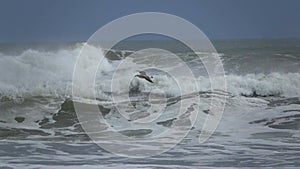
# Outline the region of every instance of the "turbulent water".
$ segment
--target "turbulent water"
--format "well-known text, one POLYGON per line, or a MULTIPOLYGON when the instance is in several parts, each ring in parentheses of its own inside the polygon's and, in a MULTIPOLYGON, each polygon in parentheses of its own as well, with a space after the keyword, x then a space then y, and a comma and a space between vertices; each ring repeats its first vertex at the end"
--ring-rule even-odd
MULTIPOLYGON (((106 167, 111 168, 124 168, 133 167, 148 168, 163 167, 172 168, 176 167, 183 168, 206 166, 250 167, 257 166, 282 167, 300 167, 300 161, 300 50, 300 40, 250 40, 248 41, 219 41, 213 42, 224 65, 227 91, 211 91, 209 78, 197 55, 176 42, 162 41, 125 42, 116 46, 106 54, 96 77, 96 103, 102 111, 103 117, 115 130, 129 137, 139 137, 150 138, 168 129, 183 126, 190 126, 195 114, 198 113, 198 119, 187 136, 177 145, 165 153, 145 158, 133 158, 118 156, 98 146, 88 136, 81 127, 75 112, 73 101, 79 102, 72 97, 72 84, 73 72, 77 57, 85 43, 63 44, 0 44, 0 166, 7 167, 78 168, 78 166, 90 168, 106 167), (112 94, 122 95, 123 88, 122 79, 117 79, 115 84, 120 91, 111 93, 111 77, 121 62, 128 61, 141 66, 149 56, 159 55, 161 59, 168 57, 158 53, 140 53, 142 59, 132 57, 135 51, 151 46, 163 48, 174 53, 184 60, 196 75, 196 81, 199 85, 199 91, 183 94, 178 91, 178 87, 171 77, 161 72, 145 68, 147 73, 153 77, 153 84, 141 79, 135 78, 133 73, 123 78, 132 79, 129 91, 131 102, 112 103, 112 94), (225 110, 219 126, 210 139, 203 143, 198 142, 199 135, 202 131, 203 119, 214 114, 210 110, 210 100, 211 96, 221 97, 226 96, 225 110), (160 102, 150 109, 150 98, 160 98, 160 93, 164 93, 166 106, 160 117, 155 120, 160 107, 160 102), (176 118, 176 110, 181 106, 187 111, 176 118), (155 119, 150 123, 136 125, 136 121, 141 121, 151 118, 155 119), (118 112, 120 107, 126 114, 118 112)), ((103 54, 107 50, 97 46, 90 46, 89 55, 103 54)), ((86 104, 90 104, 87 94, 78 100, 86 104)), ((186 77, 184 87, 188 88, 192 78, 186 77)), ((129 72, 135 71, 129 66, 120 71, 129 72)), ((198 53, 204 57, 210 57, 211 53, 198 53)), ((127 152, 134 151, 139 147, 129 147, 127 152)))

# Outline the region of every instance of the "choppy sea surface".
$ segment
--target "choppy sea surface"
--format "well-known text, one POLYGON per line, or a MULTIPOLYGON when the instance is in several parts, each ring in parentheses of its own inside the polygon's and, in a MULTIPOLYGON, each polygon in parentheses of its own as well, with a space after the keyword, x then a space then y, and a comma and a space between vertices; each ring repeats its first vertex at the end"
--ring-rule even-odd
MULTIPOLYGON (((101 110, 103 119, 116 131, 126 136, 134 138, 151 138, 163 131, 184 126, 190 126, 196 113, 198 119, 187 135, 181 142, 164 153, 144 158, 133 158, 116 155, 94 143, 82 128, 75 111, 73 103, 89 104, 87 94, 81 99, 72 99, 72 82, 74 67, 78 56, 85 43, 50 44, 42 43, 0 44, 0 168, 120 168, 192 168, 205 166, 210 167, 300 167, 300 40, 290 39, 281 40, 264 40, 212 41, 224 66, 227 91, 211 91, 209 78, 197 55, 208 57, 217 53, 195 53, 188 50, 177 42, 169 41, 130 41, 119 44, 109 51, 98 46, 89 46, 90 55, 98 55, 107 52, 95 79, 96 93, 96 103, 101 110), (136 51, 150 47, 157 47, 168 50, 177 55, 186 63, 195 74, 194 78, 186 77, 184 86, 189 88, 190 81, 195 80, 199 83, 199 91, 183 94, 178 91, 178 87, 168 74, 144 67, 147 74, 153 76, 153 84, 135 77, 130 66, 118 71, 118 65, 126 60, 133 64, 142 65, 150 56, 157 55, 161 64, 166 56, 160 53, 139 53, 139 57, 131 57, 136 51), (226 97, 225 110, 217 129, 205 143, 199 143, 198 138, 202 131, 203 119, 215 114, 209 110, 211 96, 220 97, 226 97), (123 95, 123 79, 117 79, 113 82, 121 90, 114 93, 111 92, 111 79, 115 71, 129 72, 124 78, 132 80, 129 91, 130 101, 115 104, 111 99, 112 95, 123 95), (166 105, 160 116, 156 118, 159 104, 151 108, 151 98, 159 97, 163 92, 166 105), (180 105, 186 110, 184 114, 176 117, 176 111, 180 105), (135 124, 155 116, 154 120, 148 123, 135 124)), ((128 145, 128 152, 146 148, 132 145, 128 145)), ((105 132, 108 128, 100 128, 101 132, 105 132)), ((106 140, 111 136, 106 134, 106 140)))

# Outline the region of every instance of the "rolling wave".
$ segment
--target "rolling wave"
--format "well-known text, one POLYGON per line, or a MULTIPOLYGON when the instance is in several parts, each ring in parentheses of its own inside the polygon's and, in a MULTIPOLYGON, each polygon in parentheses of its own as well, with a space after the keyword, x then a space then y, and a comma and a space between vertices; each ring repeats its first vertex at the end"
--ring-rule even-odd
MULTIPOLYGON (((42 51, 30 49, 23 51, 20 55, 12 56, 6 54, 0 53, 0 82, 0 100, 4 101, 7 100, 21 100, 24 98, 39 96, 62 97, 62 98, 71 97, 72 93, 72 76, 77 57, 83 44, 70 49, 62 49, 55 51, 42 51)), ((278 73, 274 72, 266 74, 248 74, 244 75, 228 74, 226 76, 227 89, 232 95, 255 96, 281 96, 292 97, 299 96, 300 80, 300 73, 278 73)), ((133 88, 139 85, 139 89, 143 92, 148 92, 157 87, 162 90, 168 95, 172 96, 176 96, 180 95, 174 82, 168 77, 164 75, 156 75, 154 78, 154 86, 145 81, 137 79, 130 87, 133 88)), ((134 51, 122 51, 112 50, 107 53, 105 61, 101 68, 105 72, 113 72, 115 68, 114 62, 118 62, 120 59, 124 59, 134 51)), ((99 99, 106 97, 103 93, 110 93, 110 80, 103 81, 96 85, 99 99)), ((210 79, 204 76, 200 76, 196 79, 200 87, 200 91, 210 91, 210 79)), ((102 49, 97 47, 89 46, 89 55, 103 53, 102 49)), ((186 77, 185 79, 187 82, 193 79, 186 77)), ((181 84, 188 87, 189 83, 181 84)), ((122 84, 122 79, 116 82, 122 84)), ((97 60, 91 60, 92 63, 97 60)), ((133 78, 129 76, 126 78, 133 78)), ((86 63, 88 68, 88 63, 86 63)))

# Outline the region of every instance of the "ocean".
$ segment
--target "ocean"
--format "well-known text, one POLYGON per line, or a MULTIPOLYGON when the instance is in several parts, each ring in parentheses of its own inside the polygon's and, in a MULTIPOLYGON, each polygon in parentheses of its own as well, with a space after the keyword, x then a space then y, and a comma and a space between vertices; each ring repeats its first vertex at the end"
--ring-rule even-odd
POLYGON ((160 40, 152 41, 125 41, 116 45, 113 49, 106 49, 99 46, 90 46, 89 56, 103 54, 104 58, 95 77, 95 100, 83 91, 82 98, 72 98, 73 75, 77 57, 86 43, 77 42, 71 43, 0 43, 0 168, 184 168, 207 167, 300 167, 300 39, 262 39, 260 40, 217 40, 212 42, 218 53, 195 53, 177 41, 160 40), (85 105, 96 105, 101 109, 102 119, 95 119, 99 123, 107 124, 110 128, 96 128, 100 141, 116 140, 115 135, 110 135, 108 130, 113 130, 129 138, 149 140, 146 145, 134 142, 123 147, 118 147, 119 143, 109 142, 105 145, 117 148, 119 154, 97 144, 83 128, 75 107, 74 102, 85 105), (178 56, 194 73, 195 77, 185 77, 184 84, 178 85, 171 76, 164 72, 146 67, 149 62, 156 62, 164 66, 173 65, 168 59, 168 53, 144 51, 133 57, 134 52, 146 48, 162 48, 178 56), (198 55, 205 57, 218 54, 223 64, 225 73, 226 91, 212 91, 208 74, 198 55), (211 97, 226 97, 225 108, 220 123, 210 138, 203 143, 199 143, 199 135, 204 132, 202 128, 204 119, 208 116, 215 116, 209 109, 211 97), (122 62, 138 65, 152 78, 154 83, 150 83, 134 76, 139 70, 132 69, 131 65, 120 66, 122 62), (178 91, 180 87, 188 89, 193 80, 199 85, 198 91, 184 94, 178 91), (162 133, 170 131, 175 132, 162 142, 154 139, 162 133), (125 73, 120 79, 116 78, 113 85, 116 91, 111 90, 112 77, 116 71, 125 73), (191 127, 179 142, 173 144, 174 139, 187 127, 191 127), (114 103, 113 96, 123 98, 123 94, 131 100, 114 103), (148 157, 140 158, 139 152, 150 152, 148 157), (178 107, 183 107, 185 113, 177 115, 178 107), (150 154, 154 149, 162 150, 161 153, 150 154), (126 87, 123 80, 130 79, 130 84, 126 87), (153 56, 157 56, 158 60, 152 61, 153 56))

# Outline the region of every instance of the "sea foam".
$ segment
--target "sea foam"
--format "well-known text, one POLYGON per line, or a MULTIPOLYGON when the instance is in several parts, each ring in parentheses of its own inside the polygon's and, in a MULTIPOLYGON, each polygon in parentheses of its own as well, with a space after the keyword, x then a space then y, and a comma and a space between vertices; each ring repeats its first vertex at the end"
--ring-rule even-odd
MULTIPOLYGON (((62 49, 54 51, 42 51, 30 49, 24 51, 20 54, 15 56, 0 53, 0 100, 9 99, 14 100, 27 97, 38 96, 71 97, 72 93, 72 83, 73 73, 77 57, 78 57, 82 48, 83 44, 70 49, 62 49)), ((225 78, 226 82, 227 91, 234 95, 254 96, 258 95, 265 96, 275 96, 298 97, 300 94, 300 73, 278 73, 274 72, 266 74, 249 74, 243 75, 227 74, 225 78)), ((137 84, 142 92, 158 91, 156 90, 163 91, 166 96, 177 96, 182 94, 178 88, 183 88, 187 89, 193 87, 191 82, 196 80, 200 91, 211 91, 210 78, 202 76, 196 78, 190 77, 184 77, 185 84, 177 84, 172 77, 161 75, 154 75, 154 85, 142 79, 137 79, 131 83, 133 89, 137 84)), ((108 99, 103 93, 110 92, 111 80, 105 81, 103 80, 96 84, 96 97, 108 99)), ((114 72, 117 68, 114 63, 121 60, 114 60, 104 59, 99 68, 101 73, 114 72)), ((104 55, 101 48, 86 45, 89 57, 98 54, 104 55)), ((86 69, 92 63, 98 62, 97 57, 90 57, 91 59, 86 64, 86 69)), ((122 87, 123 79, 113 81, 120 84, 114 85, 122 87)), ((131 89, 122 89, 122 91, 128 91, 131 89)), ((125 78, 134 78, 129 76, 125 78)))

